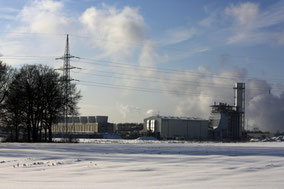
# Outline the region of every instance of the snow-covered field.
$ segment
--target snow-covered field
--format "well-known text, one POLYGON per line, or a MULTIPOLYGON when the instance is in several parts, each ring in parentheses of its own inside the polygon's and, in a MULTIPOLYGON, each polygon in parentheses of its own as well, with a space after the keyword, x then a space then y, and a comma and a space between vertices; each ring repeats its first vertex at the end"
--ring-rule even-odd
POLYGON ((95 188, 99 189, 104 188, 109 188, 113 189, 120 188, 160 188, 164 189, 169 188, 263 188, 284 188, 284 142, 252 143, 181 143, 152 141, 140 141, 134 140, 130 141, 120 140, 95 140, 90 143, 83 143, 69 144, 57 143, 49 144, 41 143, 37 144, 19 143, 0 143, 0 188, 8 189, 13 188, 17 189, 22 188, 51 188, 55 189, 60 188, 95 188))

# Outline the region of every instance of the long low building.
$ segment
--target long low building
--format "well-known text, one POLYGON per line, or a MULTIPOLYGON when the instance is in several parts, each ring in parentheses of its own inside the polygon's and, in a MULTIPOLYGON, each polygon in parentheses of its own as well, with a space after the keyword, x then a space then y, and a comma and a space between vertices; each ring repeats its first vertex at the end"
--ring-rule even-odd
POLYGON ((68 117, 67 121, 68 123, 66 126, 65 119, 63 119, 59 120, 57 124, 52 125, 52 129, 53 133, 97 133, 98 131, 98 124, 95 116, 83 116, 79 117, 68 117))
POLYGON ((144 132, 153 133, 157 138, 166 139, 182 139, 193 140, 191 139, 203 140, 208 138, 209 123, 208 120, 200 119, 201 118, 181 117, 173 117, 161 116, 157 115, 159 116, 154 116, 144 119, 144 126, 143 130, 144 132))
POLYGON ((108 122, 108 116, 82 116, 78 117, 68 117, 67 121, 68 125, 67 123, 66 125, 65 118, 58 120, 57 124, 52 125, 52 129, 53 133, 59 134, 62 133, 80 133, 84 134, 101 133, 113 133, 114 131, 114 124, 108 122))

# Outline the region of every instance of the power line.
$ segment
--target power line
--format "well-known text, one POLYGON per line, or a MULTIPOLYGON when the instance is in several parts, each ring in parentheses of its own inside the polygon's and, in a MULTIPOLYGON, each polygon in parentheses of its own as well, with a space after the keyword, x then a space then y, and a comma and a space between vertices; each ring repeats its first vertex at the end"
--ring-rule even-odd
MULTIPOLYGON (((238 78, 243 76, 242 75, 234 76, 230 76, 226 75, 222 76, 215 74, 205 73, 188 70, 181 71, 176 69, 164 68, 159 68, 151 66, 138 66, 134 64, 130 64, 126 63, 109 61, 103 60, 93 59, 89 59, 94 61, 85 61, 79 60, 74 62, 76 62, 93 65, 106 66, 114 67, 118 67, 124 69, 128 69, 142 70, 153 71, 161 73, 172 73, 181 74, 187 73, 200 76, 207 77, 212 77, 224 79, 240 79, 238 78), (104 64, 101 63, 108 63, 108 65, 104 64)), ((256 78, 250 77, 245 77, 248 79, 254 79, 256 78)), ((278 80, 284 80, 284 77, 282 78, 279 77, 278 80)), ((274 79, 274 81, 277 81, 277 79, 274 79)), ((80 59, 84 59, 86 58, 82 58, 80 59)))
POLYGON ((40 32, 18 32, 4 31, 0 31, 0 33, 12 34, 21 35, 38 35, 53 36, 66 36, 66 34, 60 33, 62 34, 58 33, 54 33, 40 32))
MULTIPOLYGON (((134 67, 136 68, 134 69, 153 71, 164 73, 188 73, 205 77, 214 77, 228 79, 240 79, 237 77, 242 77, 242 75, 232 76, 227 75, 221 76, 216 74, 212 74, 203 72, 198 72, 189 70, 185 70, 183 71, 175 69, 169 68, 165 68, 150 66, 141 66, 137 67, 137 65, 132 63, 119 62, 115 61, 103 60, 87 58, 82 57, 81 59, 73 62, 77 62, 94 65, 105 66, 107 65, 103 64, 100 63, 108 63, 107 67, 108 66, 115 67, 119 67, 123 69, 131 69, 134 67), (86 61, 81 61, 83 60, 88 60, 86 61)), ((29 60, 38 59, 51 59, 55 57, 56 56, 18 56, 20 55, 15 56, 11 55, 6 55, 8 56, 3 56, 0 58, 11 59, 31 59, 29 60)), ((273 81, 284 80, 284 77, 271 78, 270 76, 270 80, 273 81)), ((251 79, 250 78, 247 78, 247 79, 251 79)), ((255 78, 251 78, 252 79, 254 79, 255 78)))
MULTIPOLYGON (((139 80, 153 82, 155 81, 147 79, 137 79, 137 75, 138 77, 139 75, 128 74, 126 73, 108 72, 100 70, 101 73, 102 72, 109 74, 116 74, 123 75, 123 77, 115 76, 111 76, 111 77, 118 78, 135 80, 139 80), (125 78, 124 75, 133 76, 135 76, 136 78, 125 78)), ((166 80, 172 82, 179 82, 196 83, 196 81, 177 79, 174 77, 169 78, 161 77, 145 76, 141 75, 141 77, 152 78, 150 79, 161 80, 166 80)), ((201 75, 205 77, 212 77, 226 79, 230 79, 237 78, 239 77, 225 77, 213 74, 203 73, 192 71, 189 72, 196 75, 201 75)), ((34 58, 36 59, 41 58, 45 58, 50 59, 48 58, 52 58, 55 56, 13 56, 9 55, 11 56, 6 56, 4 57, 15 58, 34 58)), ((203 83, 194 84, 195 86, 202 87, 211 87, 217 88, 216 84, 213 83, 214 85, 213 87, 211 83, 206 83, 202 82, 203 83), (207 84, 207 86, 203 85, 207 84), (202 84, 202 86, 199 85, 202 84)), ((155 71, 155 72, 166 73, 178 72, 180 70, 170 69, 164 69, 170 71, 156 70, 155 71)), ((127 68, 131 66, 131 68, 136 65, 124 63, 110 62, 112 63, 121 64, 125 64, 121 66, 124 68, 125 67, 124 65, 128 66, 127 67, 127 68)), ((149 70, 154 71, 154 67, 149 66, 145 66, 145 68, 143 67, 137 69, 146 70, 151 69, 149 70)), ((85 63, 94 65, 96 63, 91 62, 87 62, 79 61, 81 63, 85 63)), ((90 74, 104 77, 110 77, 110 76, 96 74, 90 74)), ((251 90, 268 90, 266 89, 256 88, 252 89, 251 87, 251 90)), ((104 66, 114 66, 112 65, 99 64, 97 65, 104 66)), ((86 70, 99 71, 99 70, 95 69, 84 69, 86 70)), ((96 58, 96 61, 109 62, 111 61, 97 60, 96 58)), ((218 87, 223 88, 227 86, 221 85, 218 87)), ((282 88, 278 88, 279 90, 283 90, 282 88)), ((122 65, 118 65, 119 67, 122 65)), ((87 73, 85 74, 89 74, 91 73, 87 73)), ((228 88, 232 88, 230 87, 228 86, 228 88)), ((274 89, 276 89, 275 86, 274 89)), ((117 66, 116 64, 115 67, 117 66)), ((183 73, 185 72, 180 72, 183 73)))
MULTIPOLYGON (((106 83, 97 82, 85 81, 81 81, 77 84, 81 85, 92 86, 107 88, 118 89, 122 89, 134 91, 148 92, 153 93, 160 93, 164 94, 164 93, 181 96, 200 96, 201 94, 202 93, 192 93, 184 92, 176 90, 162 90, 147 88, 130 86, 118 85, 106 83)), ((214 97, 214 95, 204 94, 201 95, 205 97, 214 97)), ((222 96, 222 98, 228 98, 223 96, 222 96)))
MULTIPOLYGON (((137 80, 151 82, 155 82, 154 80, 164 81, 165 80, 170 81, 171 83, 175 82, 176 83, 181 82, 194 83, 189 86, 205 87, 223 88, 227 87, 223 85, 218 86, 217 87, 215 83, 203 83, 205 82, 200 83, 200 82, 196 84, 196 81, 185 80, 173 78, 174 77, 168 78, 163 77, 143 76, 142 74, 142 77, 154 79, 155 80, 143 79, 137 78, 137 73, 136 75, 124 73, 111 72, 101 71, 99 72, 103 72, 109 74, 117 74, 122 75, 122 77, 116 76, 109 76, 98 74, 84 73, 87 74, 105 77, 121 78, 124 79, 137 80), (131 78, 127 77, 126 79, 125 75, 135 76, 135 78, 131 78)), ((117 67, 117 66, 125 68, 125 66, 130 69, 131 68, 136 65, 126 63, 109 61, 93 59, 88 60, 93 60, 110 63, 114 63, 116 65, 107 65, 103 64, 103 65, 99 64, 98 65, 102 66, 106 66, 117 67)), ((137 69, 145 70, 149 70, 162 73, 166 73, 179 72, 179 70, 173 69, 162 68, 162 70, 156 70, 155 67, 149 66, 143 66, 145 67, 140 67, 137 69)), ((203 77, 212 77, 226 79, 230 79, 239 78, 237 77, 226 77, 213 74, 203 73, 192 71, 186 70, 192 74, 196 75, 200 75, 203 77)), ((4 57, 13 58, 29 58, 33 59, 33 58, 37 59, 40 58, 40 59, 44 58, 47 59, 55 57, 53 56, 19 56, 21 55, 15 56, 13 56, 9 55, 11 56, 6 56, 4 57)), ((268 90, 265 88, 248 88, 248 90, 268 90)), ((97 64, 97 63, 87 61, 89 62, 77 61, 81 63, 93 64, 97 64)), ((274 87, 274 89, 283 90, 283 88, 278 88, 274 87)), ((87 70, 97 71, 99 70, 89 69, 84 69, 87 70)), ((228 90, 229 88, 231 89, 232 88, 228 86, 228 90)), ((180 72, 184 74, 184 71, 180 72)), ((82 58, 84 59, 88 59, 89 58, 82 58)))
MULTIPOLYGON (((100 77, 115 78, 130 80, 139 81, 150 82, 158 84, 160 84, 156 82, 163 81, 168 83, 165 84, 170 85, 183 84, 189 86, 194 86, 198 88, 211 88, 228 89, 232 90, 232 85, 225 86, 225 85, 210 83, 199 82, 187 80, 176 80, 167 78, 163 78, 153 77, 151 77, 156 79, 154 79, 148 80, 150 79, 142 79, 138 77, 140 75, 136 75, 136 77, 132 78, 134 77, 124 77, 125 74, 117 73, 113 72, 97 71, 100 72, 115 74, 118 74, 123 76, 107 75, 97 74, 93 73, 83 72, 83 74, 98 76, 100 77)), ((249 90, 263 90, 265 91, 269 89, 265 88, 261 88, 257 87, 259 88, 246 88, 249 90)), ((81 74, 81 72, 71 72, 74 73, 81 74)), ((276 89, 283 90, 283 88, 273 88, 276 89)), ((126 75, 130 75, 134 76, 135 75, 129 74, 126 75)))

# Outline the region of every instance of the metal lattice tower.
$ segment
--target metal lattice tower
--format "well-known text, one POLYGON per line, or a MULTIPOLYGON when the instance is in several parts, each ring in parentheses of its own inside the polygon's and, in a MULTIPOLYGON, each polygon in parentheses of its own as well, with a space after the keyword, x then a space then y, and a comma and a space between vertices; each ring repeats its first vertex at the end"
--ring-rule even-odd
POLYGON ((78 57, 73 56, 70 54, 69 43, 69 35, 67 34, 65 49, 65 52, 63 56, 58 58, 56 58, 56 60, 61 59, 63 60, 63 67, 57 70, 62 70, 63 72, 62 79, 64 90, 64 113, 65 121, 64 119, 66 134, 68 131, 68 119, 69 113, 68 102, 72 97, 70 92, 71 90, 71 81, 73 80, 70 75, 70 71, 71 69, 75 69, 78 67, 74 67, 70 65, 70 59, 75 58, 80 58, 78 57))

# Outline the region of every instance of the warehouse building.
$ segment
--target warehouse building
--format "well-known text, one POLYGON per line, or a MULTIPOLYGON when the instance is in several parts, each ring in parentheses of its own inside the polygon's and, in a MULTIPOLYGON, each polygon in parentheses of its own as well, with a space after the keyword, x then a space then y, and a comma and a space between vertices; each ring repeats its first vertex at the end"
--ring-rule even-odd
POLYGON ((163 139, 183 139, 190 140, 194 139, 203 140, 208 138, 208 131, 209 125, 208 120, 198 119, 200 118, 180 117, 170 117, 162 116, 156 115, 158 116, 147 117, 149 118, 144 119, 144 129, 143 127, 144 132, 152 133, 155 137, 163 139))
POLYGON ((67 124, 65 123, 65 119, 63 118, 59 120, 57 124, 52 125, 52 129, 53 133, 89 133, 97 133, 98 131, 98 124, 96 121, 95 116, 82 116, 80 117, 68 117, 67 122, 69 123, 67 124))
POLYGON ((68 117, 67 121, 67 125, 64 118, 58 120, 58 123, 53 125, 52 128, 53 133, 83 133, 87 134, 98 133, 112 133, 114 132, 114 128, 113 124, 109 123, 108 120, 108 116, 82 116, 78 117, 68 117))

